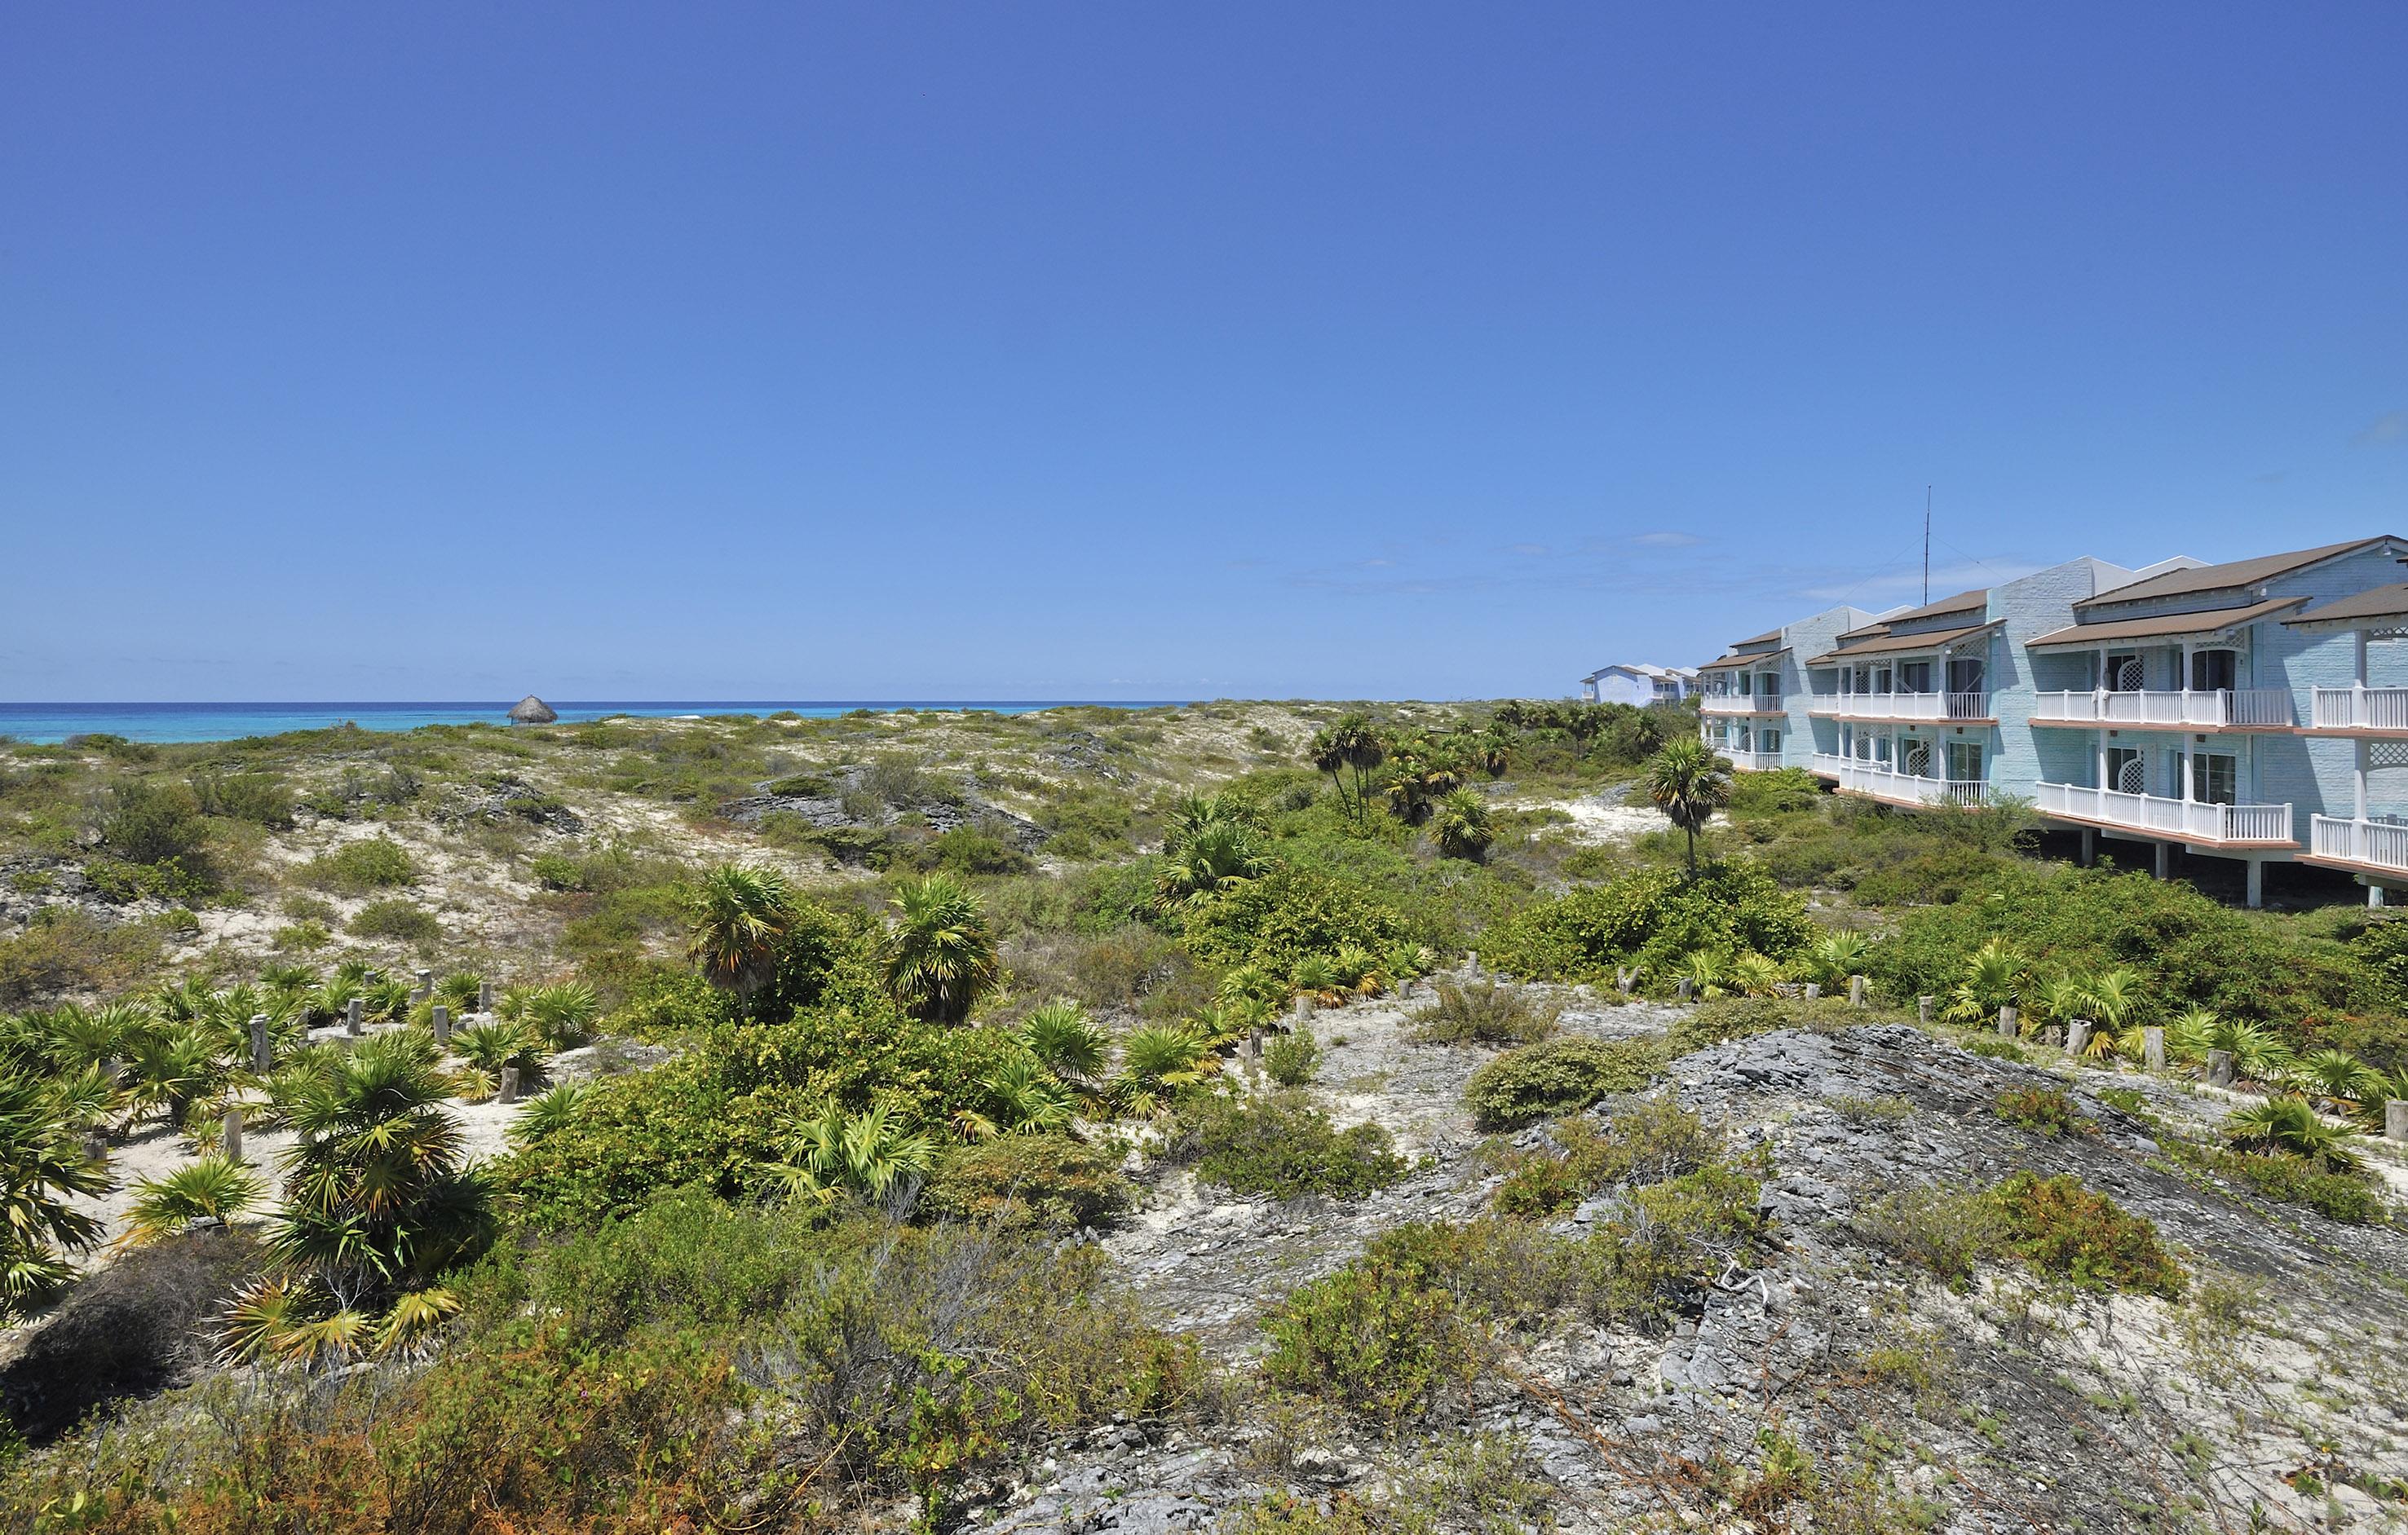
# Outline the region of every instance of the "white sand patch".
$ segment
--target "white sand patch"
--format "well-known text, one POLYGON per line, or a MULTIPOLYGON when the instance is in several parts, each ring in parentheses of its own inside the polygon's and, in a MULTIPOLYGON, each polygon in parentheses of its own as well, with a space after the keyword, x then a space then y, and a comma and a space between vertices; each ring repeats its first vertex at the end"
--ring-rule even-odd
POLYGON ((1628 842, 1646 832, 1671 829, 1671 821, 1653 805, 1611 803, 1599 798, 1507 802, 1509 808, 1559 810, 1571 817, 1571 826, 1567 829, 1574 840, 1596 845, 1616 845, 1628 842))

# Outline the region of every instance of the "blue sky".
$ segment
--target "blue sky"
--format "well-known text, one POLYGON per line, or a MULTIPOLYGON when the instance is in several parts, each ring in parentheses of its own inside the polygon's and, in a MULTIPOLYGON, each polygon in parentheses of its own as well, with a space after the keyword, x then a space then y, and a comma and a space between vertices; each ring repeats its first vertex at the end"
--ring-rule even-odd
POLYGON ((1610 660, 1683 661, 1836 599, 1878 608, 1917 595, 1924 487, 1936 487, 1935 592, 2067 558, 2233 557, 2408 527, 2408 7, 1670 7, 545 5, 10 7, 0 30, 0 698, 121 698, 1549 696, 1610 660))

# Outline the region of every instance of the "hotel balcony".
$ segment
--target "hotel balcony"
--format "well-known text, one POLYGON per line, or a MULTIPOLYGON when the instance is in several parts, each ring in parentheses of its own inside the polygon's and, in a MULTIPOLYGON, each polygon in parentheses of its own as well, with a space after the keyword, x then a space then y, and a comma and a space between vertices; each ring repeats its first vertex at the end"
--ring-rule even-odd
POLYGON ((2408 876, 2408 825, 2393 821, 2342 818, 2312 815, 2310 850, 2303 860, 2358 871, 2408 876))
POLYGON ((2313 731, 2341 733, 2397 733, 2408 736, 2408 688, 2318 688, 2312 689, 2313 731))
POLYGON ((1785 712, 1782 696, 1778 693, 1757 693, 1753 695, 1732 694, 1705 694, 1700 697, 1700 713, 1712 715, 1762 715, 1778 716, 1785 712))
POLYGON ((1814 695, 1810 702, 1809 714, 1818 717, 1869 722, 1906 721, 1967 722, 1994 722, 1992 696, 1985 691, 1940 692, 1842 693, 1814 695))
POLYGON ((1886 765, 1820 752, 1813 758, 1812 770, 1819 775, 1836 780, 1839 789, 1887 803, 1918 808, 1940 804, 1974 805, 1984 802, 1987 784, 1978 781, 1954 781, 1898 772, 1886 765))
POLYGON ((2044 691, 2036 693, 2032 722, 2039 725, 2159 727, 2190 730, 2287 730, 2294 725, 2293 696, 2285 689, 2202 690, 2114 690, 2044 691))
POLYGON ((1733 768, 1740 771, 1772 771, 1783 766, 1781 751, 1752 751, 1719 749, 1719 754, 1732 764, 1733 768))
POLYGON ((2043 816, 2111 830, 2128 831, 2202 846, 2296 847, 2291 804, 2228 804, 2182 800, 2043 781, 2037 785, 2035 807, 2043 816))

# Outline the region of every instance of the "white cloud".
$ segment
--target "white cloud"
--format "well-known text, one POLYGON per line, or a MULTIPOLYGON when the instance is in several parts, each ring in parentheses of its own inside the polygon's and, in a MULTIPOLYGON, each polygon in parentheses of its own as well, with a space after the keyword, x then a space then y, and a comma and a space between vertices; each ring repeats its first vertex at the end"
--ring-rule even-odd
POLYGON ((2408 441, 2408 409, 2390 411, 2379 416, 2353 437, 2353 444, 2362 447, 2381 446, 2408 441))
POLYGON ((1646 547, 1682 547, 1697 546, 1704 541, 1698 536, 1674 531, 1653 531, 1634 535, 1629 542, 1646 547))

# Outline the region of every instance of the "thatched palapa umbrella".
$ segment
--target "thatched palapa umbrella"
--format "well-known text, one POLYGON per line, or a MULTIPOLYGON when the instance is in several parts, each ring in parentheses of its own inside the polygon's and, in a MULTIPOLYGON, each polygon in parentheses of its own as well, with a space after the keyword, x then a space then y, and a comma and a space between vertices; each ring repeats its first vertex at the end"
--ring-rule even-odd
POLYGON ((529 695, 509 711, 509 718, 515 724, 547 724, 556 721, 558 717, 555 711, 536 695, 529 695))

